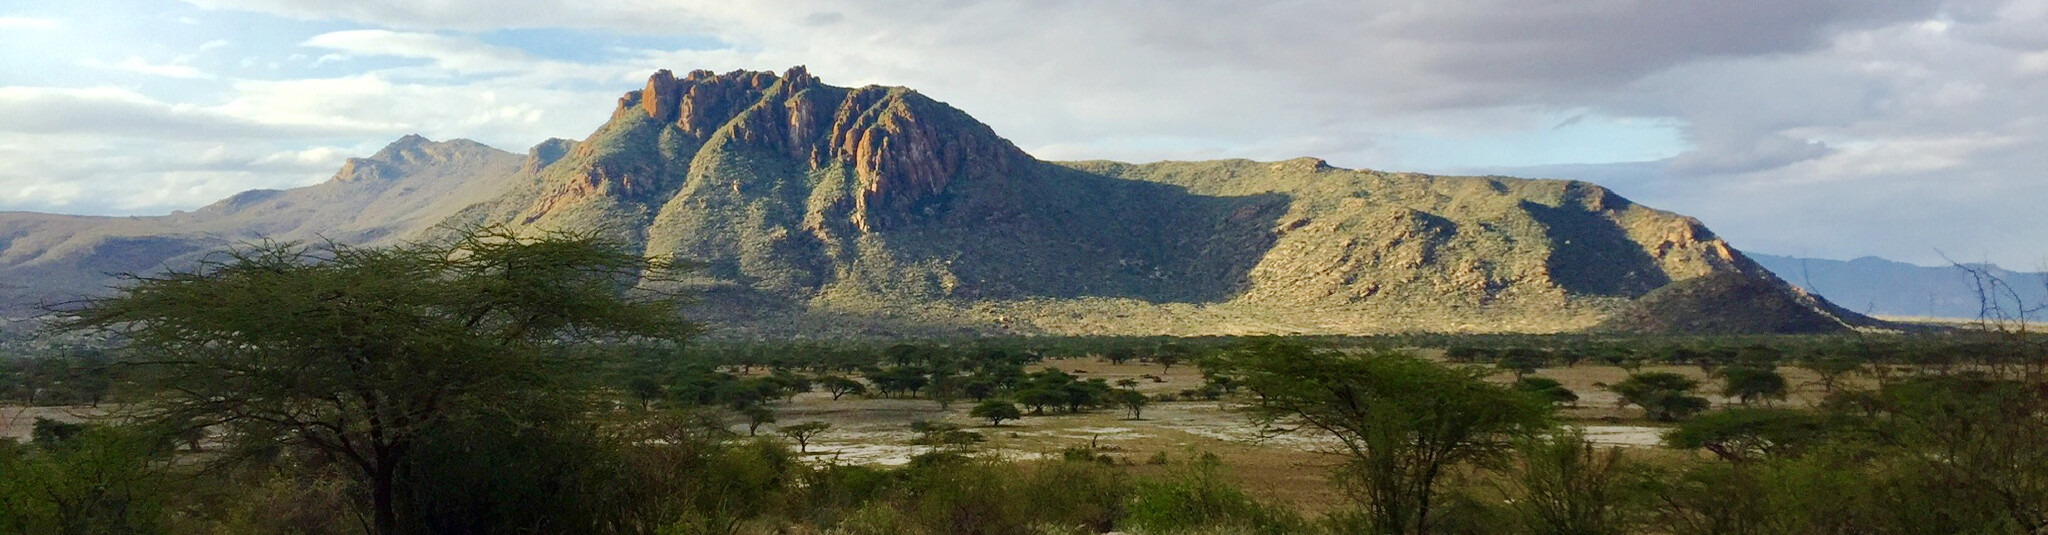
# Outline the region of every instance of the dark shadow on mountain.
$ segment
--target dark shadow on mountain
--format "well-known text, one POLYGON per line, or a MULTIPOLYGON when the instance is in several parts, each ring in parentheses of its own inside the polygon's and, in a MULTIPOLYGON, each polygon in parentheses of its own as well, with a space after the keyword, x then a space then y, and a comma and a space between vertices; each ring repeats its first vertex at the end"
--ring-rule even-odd
POLYGON ((1228 197, 1197 195, 1177 186, 1110 177, 1039 162, 1021 176, 992 184, 962 185, 938 220, 876 234, 899 258, 941 263, 956 280, 943 293, 952 298, 983 299, 1111 297, 1159 303, 1208 303, 1226 301, 1249 286, 1248 274, 1274 244, 1277 220, 1287 212, 1291 199, 1278 193, 1228 197))
POLYGON ((1552 280, 1569 293, 1588 295, 1637 297, 1671 282, 1656 261, 1619 226, 1597 213, 1571 207, 1555 207, 1523 200, 1519 205, 1543 226, 1552 246, 1546 265, 1552 280))

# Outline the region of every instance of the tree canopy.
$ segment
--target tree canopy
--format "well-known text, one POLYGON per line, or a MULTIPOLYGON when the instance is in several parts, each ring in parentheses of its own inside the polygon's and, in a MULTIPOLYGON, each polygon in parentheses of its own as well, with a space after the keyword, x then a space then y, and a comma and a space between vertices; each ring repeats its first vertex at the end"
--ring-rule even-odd
POLYGON ((1347 354, 1276 340, 1254 340, 1209 363, 1254 395, 1249 407, 1269 426, 1313 430, 1336 438, 1349 458, 1346 486, 1365 507, 1376 532, 1393 534, 1429 532, 1437 482, 1449 468, 1465 464, 1487 464, 1501 459, 1518 439, 1549 428, 1550 402, 1485 380, 1483 370, 1452 368, 1393 352, 1347 354))
POLYGON ((382 248, 266 243, 233 250, 191 269, 150 276, 131 276, 116 295, 83 303, 66 327, 111 331, 127 342, 123 361, 137 367, 143 388, 155 393, 137 416, 147 420, 221 430, 230 444, 301 446, 322 452, 346 467, 368 488, 375 533, 400 533, 399 512, 408 492, 403 470, 433 427, 480 414, 516 418, 523 407, 577 407, 593 388, 594 352, 578 351, 580 344, 602 341, 683 340, 697 329, 678 315, 679 296, 644 289, 639 283, 673 267, 592 234, 548 233, 525 235, 497 227, 472 229, 447 238, 382 248))

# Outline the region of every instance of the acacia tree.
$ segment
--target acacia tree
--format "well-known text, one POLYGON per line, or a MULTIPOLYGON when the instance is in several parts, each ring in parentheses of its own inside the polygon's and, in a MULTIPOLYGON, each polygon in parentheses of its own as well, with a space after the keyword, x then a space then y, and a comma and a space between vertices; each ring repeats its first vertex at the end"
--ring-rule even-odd
POLYGON ((1644 409, 1648 418, 1657 421, 1677 421, 1707 409, 1710 405, 1709 400, 1693 394, 1700 384, 1696 381, 1676 373, 1666 372, 1633 373, 1624 380, 1606 388, 1618 395, 1617 406, 1634 404, 1644 409))
POLYGON ((1142 410, 1151 400, 1142 393, 1132 389, 1119 389, 1110 394, 1112 401, 1128 410, 1132 420, 1142 420, 1142 410))
POLYGON ((819 382, 823 389, 830 394, 833 400, 837 401, 843 396, 849 394, 860 395, 865 394, 867 390, 864 384, 856 380, 842 376, 832 375, 821 378, 819 382))
POLYGON ((520 407, 572 407, 590 398, 599 368, 595 351, 577 351, 580 344, 631 339, 682 340, 696 329, 677 315, 678 295, 646 290, 635 282, 660 277, 671 265, 632 253, 623 245, 592 234, 557 233, 523 236, 501 227, 470 229, 448 238, 380 248, 266 243, 230 251, 191 270, 130 277, 115 296, 83 302, 65 328, 112 331, 127 343, 124 361, 137 368, 140 384, 153 393, 136 418, 225 430, 231 445, 304 447, 335 460, 369 493, 370 530, 383 535, 412 531, 398 518, 419 482, 407 479, 405 468, 435 426, 481 414, 518 417, 520 407))
POLYGON ((1734 366, 1720 369, 1717 374, 1724 382, 1723 395, 1736 397, 1742 405, 1747 405, 1761 401, 1764 406, 1768 407, 1771 400, 1785 400, 1788 393, 1787 380, 1773 369, 1747 366, 1734 366))
POLYGON ((1484 380, 1485 371, 1447 367, 1396 353, 1344 354, 1271 339, 1253 341, 1228 352, 1213 364, 1254 395, 1248 406, 1264 427, 1281 432, 1304 429, 1336 437, 1349 461, 1340 476, 1364 507, 1376 532, 1391 534, 1427 534, 1432 528, 1432 506, 1439 478, 1455 466, 1503 461, 1515 440, 1549 428, 1549 402, 1484 380))
POLYGON ((1007 400, 991 399, 982 402, 970 410, 970 415, 979 418, 987 419, 991 427, 1000 427, 1003 420, 1012 420, 1021 418, 1022 414, 1015 404, 1007 400))
POLYGON ((809 421, 780 428, 777 432, 797 442, 799 446, 799 453, 807 453, 807 446, 811 440, 831 427, 829 423, 818 421, 809 421))

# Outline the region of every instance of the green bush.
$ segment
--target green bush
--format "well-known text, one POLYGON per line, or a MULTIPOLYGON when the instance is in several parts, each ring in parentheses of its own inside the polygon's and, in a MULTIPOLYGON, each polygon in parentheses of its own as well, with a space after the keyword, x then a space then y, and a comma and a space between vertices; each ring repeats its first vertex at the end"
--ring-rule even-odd
POLYGON ((17 446, 10 441, 0 447, 0 534, 40 535, 45 534, 78 535, 149 533, 160 531, 165 517, 165 501, 171 497, 169 481, 160 466, 164 453, 158 440, 129 428, 105 426, 86 426, 60 442, 47 442, 32 448, 17 446))
POLYGON ((1163 478, 1139 483, 1130 510, 1130 525, 1146 533, 1195 533, 1210 529, 1238 530, 1244 532, 1266 534, 1296 533, 1307 529, 1307 523, 1292 511, 1260 503, 1227 480, 1219 459, 1212 454, 1203 454, 1184 467, 1163 478))

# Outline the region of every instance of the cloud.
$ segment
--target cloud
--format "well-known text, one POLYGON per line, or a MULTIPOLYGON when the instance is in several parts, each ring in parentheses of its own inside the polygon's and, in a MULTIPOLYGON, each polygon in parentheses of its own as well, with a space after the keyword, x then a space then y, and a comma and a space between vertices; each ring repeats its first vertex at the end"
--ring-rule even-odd
POLYGON ((382 56, 429 60, 432 67, 452 73, 467 74, 518 72, 531 69, 536 60, 517 50, 483 45, 470 40, 427 33, 396 32, 385 30, 350 30, 319 34, 305 41, 301 45, 333 50, 356 56, 382 56))
POLYGON ((610 2, 570 2, 553 0, 446 0, 427 2, 380 0, 348 2, 330 2, 315 0, 185 0, 188 4, 207 9, 257 11, 306 20, 349 20, 402 29, 451 29, 476 31, 489 29, 561 27, 621 29, 646 33, 701 32, 700 20, 691 14, 694 5, 712 2, 641 0, 610 2))
POLYGON ((110 63, 88 58, 80 61, 79 65, 91 68, 122 71, 147 75, 187 79, 213 79, 214 76, 190 66, 177 64, 152 64, 137 56, 132 56, 119 62, 110 63))
POLYGON ((268 139, 291 138, 307 139, 365 135, 387 126, 303 115, 279 119, 262 114, 238 115, 213 108, 167 104, 130 90, 110 87, 63 88, 0 86, 0 115, 10 119, 0 123, 0 132, 103 136, 123 138, 186 139, 268 139))
POLYGON ((8 16, 0 17, 0 29, 15 30, 29 30, 54 29, 62 26, 61 22, 55 19, 8 16))
POLYGON ((346 156, 374 148, 358 146, 320 146, 304 149, 271 150, 252 143, 224 143, 213 141, 94 138, 56 146, 37 144, 41 136, 0 132, 0 157, 11 164, 0 168, 0 210, 33 210, 75 213, 148 215, 195 208, 248 189, 296 187, 315 183, 332 174, 346 156))
POLYGON ((517 152, 548 137, 580 136, 602 123, 619 91, 599 92, 549 88, 537 83, 507 82, 496 78, 451 82, 444 80, 394 80, 377 73, 342 77, 292 80, 240 80, 232 83, 235 97, 211 110, 234 117, 257 117, 288 124, 326 125, 369 132, 364 136, 383 142, 411 132, 437 139, 465 137, 517 152))

